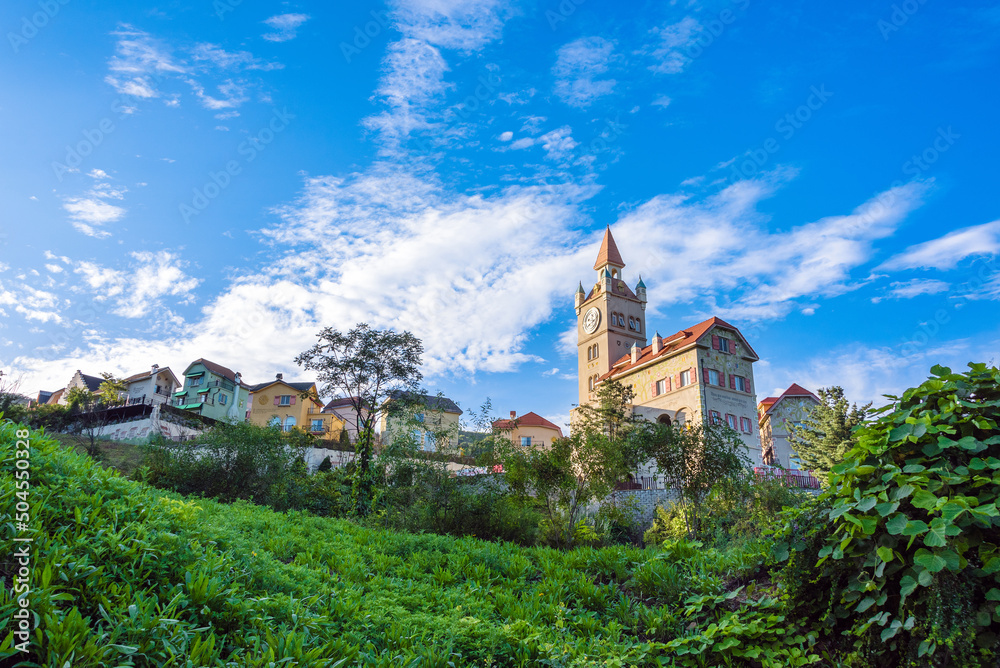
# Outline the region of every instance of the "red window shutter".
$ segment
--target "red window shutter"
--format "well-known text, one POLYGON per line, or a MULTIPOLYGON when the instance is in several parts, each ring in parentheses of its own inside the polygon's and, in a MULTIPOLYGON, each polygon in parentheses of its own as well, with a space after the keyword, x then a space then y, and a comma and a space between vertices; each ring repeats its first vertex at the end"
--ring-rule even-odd
POLYGON ((280 405, 280 396, 275 396, 274 403, 275 407, 276 406, 280 405))
POLYGON ((713 335, 712 338, 712 346, 714 350, 719 350, 720 348, 719 337, 718 335, 713 335))
POLYGON ((729 379, 730 383, 730 389, 736 390, 736 379, 735 375, 731 374, 730 375, 729 379))
POLYGON ((745 379, 745 385, 747 393, 752 393, 751 382, 750 384, 749 378, 745 379))
POLYGON ((697 382, 697 370, 696 368, 692 368, 688 370, 689 376, 689 381, 693 384, 697 382))
POLYGON ((703 370, 704 383, 707 384, 710 382, 709 377, 710 379, 709 369, 705 368, 703 370))
POLYGON ((724 372, 720 372, 719 377, 719 386, 721 387, 725 387, 726 383, 726 375, 724 372))
POLYGON ((290 397, 290 405, 295 405, 296 403, 296 398, 294 395, 290 397))
POLYGON ((657 388, 657 384, 655 380, 651 384, 651 396, 655 397, 658 396, 657 388))
POLYGON ((678 388, 682 387, 681 386, 680 381, 680 375, 679 373, 674 375, 674 386, 678 388))
POLYGON ((664 379, 664 380, 666 388, 667 391, 671 391, 673 389, 672 384, 672 380, 673 379, 669 378, 664 379))

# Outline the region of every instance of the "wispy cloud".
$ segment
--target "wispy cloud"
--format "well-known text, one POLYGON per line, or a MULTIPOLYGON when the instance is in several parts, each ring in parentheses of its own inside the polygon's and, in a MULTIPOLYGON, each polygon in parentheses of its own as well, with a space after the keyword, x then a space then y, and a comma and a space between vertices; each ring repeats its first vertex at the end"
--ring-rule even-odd
POLYGON ((68 213, 72 226, 85 235, 97 238, 105 238, 111 235, 106 226, 119 220, 125 215, 126 209, 110 201, 122 201, 127 191, 127 187, 112 185, 110 178, 103 170, 93 169, 87 175, 95 180, 95 184, 82 196, 65 198, 62 207, 68 213))
POLYGON ((654 36, 655 44, 649 49, 649 53, 654 62, 648 69, 658 74, 679 74, 692 60, 689 49, 695 42, 703 29, 700 23, 692 17, 688 16, 678 22, 655 28, 651 31, 654 36))
POLYGON ((78 262, 74 270, 82 276, 87 286, 93 290, 97 301, 111 300, 115 305, 111 312, 126 318, 136 318, 145 316, 162 307, 162 298, 168 296, 177 297, 182 303, 192 299, 200 280, 187 275, 184 269, 185 263, 174 253, 167 251, 154 252, 142 251, 129 254, 134 261, 126 269, 111 269, 89 261, 78 262))
POLYGON ((284 42, 294 39, 297 35, 297 31, 299 27, 309 20, 310 16, 306 14, 298 13, 286 13, 268 18, 263 22, 273 31, 262 35, 265 40, 276 42, 284 42))
POLYGON ((560 48, 552 72, 555 79, 555 92, 558 97, 571 106, 585 109, 601 97, 612 93, 617 83, 615 79, 603 79, 599 77, 607 72, 613 59, 614 43, 598 36, 580 38, 560 48))
POLYGON ((870 299, 875 304, 887 299, 908 299, 923 295, 938 294, 949 290, 950 284, 946 282, 934 279, 913 279, 908 281, 891 283, 889 289, 885 295, 877 296, 870 299))
POLYGON ((903 252, 892 257, 880 266, 879 270, 932 269, 946 270, 955 268, 960 261, 970 256, 993 255, 1000 254, 1000 220, 994 222, 962 228, 951 232, 937 239, 910 246, 903 252))

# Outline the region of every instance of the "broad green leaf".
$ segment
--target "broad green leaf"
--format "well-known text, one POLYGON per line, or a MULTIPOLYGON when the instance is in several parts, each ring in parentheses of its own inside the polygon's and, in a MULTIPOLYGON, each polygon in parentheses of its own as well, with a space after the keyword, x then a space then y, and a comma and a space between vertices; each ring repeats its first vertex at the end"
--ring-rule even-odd
POLYGON ((985 597, 987 601, 1000 601, 1000 589, 996 588, 992 588, 987 592, 985 597))
POLYGON ((938 499, 934 494, 925 490, 917 490, 913 495, 911 501, 912 505, 920 509, 930 510, 936 507, 938 499))
POLYGON ((899 506, 899 502, 886 502, 884 503, 880 503, 875 506, 875 510, 879 513, 880 516, 885 517, 891 514, 897 510, 899 506))
POLYGON ((892 429, 889 433, 889 441, 892 442, 902 441, 912 434, 914 425, 910 423, 905 423, 892 429))
POLYGON ((959 569, 961 561, 959 556, 954 550, 949 549, 938 552, 938 556, 944 559, 948 569, 952 571, 956 571, 959 569))
POLYGON ((944 522, 941 518, 936 518, 931 524, 927 533, 924 537, 924 544, 929 547, 944 547, 947 543, 945 533, 946 526, 944 522))
POLYGON ((912 464, 904 467, 902 470, 902 473, 909 474, 919 473, 927 469, 923 465, 917 464, 912 464))
POLYGON ((925 522, 918 520, 913 521, 908 521, 902 531, 902 535, 909 536, 915 536, 924 534, 929 528, 925 522))
POLYGON ((901 578, 900 583, 901 586, 900 591, 901 596, 906 597, 916 590, 918 583, 912 576, 906 575, 901 578))
POLYGON ((950 522, 953 521, 965 511, 967 506, 962 502, 952 500, 945 504, 941 509, 942 517, 950 522))
POLYGON ((886 562, 891 562, 893 558, 893 553, 892 549, 882 546, 884 547, 879 547, 876 551, 879 558, 886 562))
POLYGON ((876 599, 870 596, 861 600, 861 601, 855 608, 858 613, 861 613, 867 610, 871 607, 876 603, 876 599))
POLYGON ((914 560, 915 563, 921 566, 931 573, 935 573, 939 572, 945 568, 947 564, 946 560, 941 556, 922 548, 917 550, 914 560))
POLYGON ((867 496, 860 501, 857 505, 855 509, 860 512, 866 512, 870 510, 875 506, 877 502, 877 498, 874 496, 867 496))
POLYGON ((886 528, 889 533, 893 535, 899 535, 903 533, 903 531, 907 525, 907 517, 902 513, 898 513, 886 522, 886 528))
POLYGON ((895 490, 892 497, 893 501, 898 501, 909 496, 911 494, 912 494, 915 488, 910 485, 906 484, 901 486, 895 490))
POLYGON ((867 535, 873 535, 878 526, 878 519, 870 516, 860 516, 859 520, 863 533, 867 535))

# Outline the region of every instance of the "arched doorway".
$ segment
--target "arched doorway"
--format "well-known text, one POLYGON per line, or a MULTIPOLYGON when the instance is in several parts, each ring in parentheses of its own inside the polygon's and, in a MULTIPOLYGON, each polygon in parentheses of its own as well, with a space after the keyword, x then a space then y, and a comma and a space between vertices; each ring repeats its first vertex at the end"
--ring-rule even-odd
POLYGON ((668 414, 661 414, 657 419, 658 424, 663 424, 669 426, 673 423, 671 419, 668 414))

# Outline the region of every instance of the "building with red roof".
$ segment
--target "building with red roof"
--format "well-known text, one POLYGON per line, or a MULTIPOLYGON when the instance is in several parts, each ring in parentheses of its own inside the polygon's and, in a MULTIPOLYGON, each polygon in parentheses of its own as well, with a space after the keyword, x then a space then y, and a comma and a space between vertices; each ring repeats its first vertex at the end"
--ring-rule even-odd
POLYGON ((563 437, 561 429, 558 425, 533 412, 527 413, 519 417, 515 411, 510 411, 510 419, 502 419, 494 421, 492 425, 495 431, 509 438, 513 443, 525 446, 545 447, 551 445, 553 440, 563 437))
POLYGON ((754 388, 753 365, 759 358, 752 346, 736 326, 715 316, 662 338, 657 332, 647 341, 646 307, 648 290, 640 277, 633 291, 623 280, 622 274, 625 264, 609 228, 605 232, 594 268, 597 273, 595 285, 587 292, 581 282, 575 297, 578 346, 579 404, 592 403, 600 385, 612 379, 631 387, 634 393, 634 411, 651 420, 666 423, 699 424, 705 421, 727 424, 741 435, 753 463, 760 463, 761 455, 754 388))
POLYGON ((767 397, 758 404, 758 426, 762 447, 763 464, 780 466, 785 469, 796 470, 801 468, 788 439, 793 425, 801 424, 820 401, 816 394, 794 383, 778 397, 767 397))

